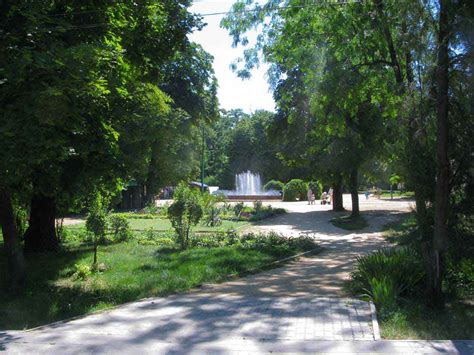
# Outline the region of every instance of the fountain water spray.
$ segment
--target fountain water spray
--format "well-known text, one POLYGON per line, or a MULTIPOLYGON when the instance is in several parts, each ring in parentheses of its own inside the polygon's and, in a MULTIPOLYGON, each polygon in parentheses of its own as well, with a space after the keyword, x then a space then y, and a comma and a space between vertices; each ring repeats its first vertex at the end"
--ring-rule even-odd
POLYGON ((261 180, 260 174, 257 173, 255 174, 249 171, 246 171, 236 175, 235 179, 236 189, 237 194, 242 195, 259 195, 263 193, 262 185, 261 180))

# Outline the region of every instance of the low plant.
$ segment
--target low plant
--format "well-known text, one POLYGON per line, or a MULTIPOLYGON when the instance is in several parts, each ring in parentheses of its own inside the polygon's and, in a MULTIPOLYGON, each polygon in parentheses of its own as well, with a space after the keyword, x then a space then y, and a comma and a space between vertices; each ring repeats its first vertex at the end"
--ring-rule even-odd
POLYGON ((257 214, 261 213, 261 212, 263 209, 263 205, 262 201, 261 201, 258 200, 253 203, 254 209, 254 213, 257 214))
POLYGON ((155 214, 138 212, 118 212, 114 213, 113 212, 113 216, 117 216, 122 217, 128 219, 153 219, 160 218, 159 215, 155 214))
POLYGON ((124 216, 117 215, 113 215, 109 217, 109 224, 112 231, 113 237, 115 241, 124 241, 128 240, 131 236, 131 234, 130 225, 128 221, 124 216))
POLYGON ((380 249, 368 255, 357 258, 354 271, 351 274, 351 287, 353 292, 367 296, 372 299, 379 309, 383 309, 391 311, 394 307, 394 300, 397 301, 402 295, 413 293, 417 287, 423 280, 425 274, 421 259, 414 249, 406 247, 401 248, 386 248, 380 249))
POLYGON ((155 203, 151 203, 149 204, 143 208, 141 212, 148 214, 150 214, 155 215, 160 213, 160 207, 158 207, 155 203))
POLYGON ((376 306, 380 311, 380 316, 385 319, 393 313, 397 308, 397 301, 401 293, 401 289, 396 285, 394 280, 389 277, 383 277, 379 279, 374 277, 367 282, 369 286, 366 290, 366 295, 373 301, 376 306))
POLYGON ((238 219, 239 219, 242 212, 244 208, 244 203, 242 202, 240 202, 235 204, 233 210, 234 208, 234 214, 237 220, 238 219))
POLYGON ((202 194, 201 199, 204 215, 204 221, 205 225, 213 227, 222 224, 221 215, 222 209, 218 205, 218 203, 223 202, 225 197, 221 195, 214 195, 207 193, 202 194))
POLYGON ((85 281, 92 273, 92 267, 86 264, 76 264, 75 267, 75 272, 73 273, 73 277, 76 279, 85 281))
POLYGON ((176 246, 175 236, 173 232, 169 232, 157 231, 152 228, 149 228, 142 232, 134 233, 132 241, 138 244, 143 245, 151 245, 161 247, 170 248, 175 248, 176 246))

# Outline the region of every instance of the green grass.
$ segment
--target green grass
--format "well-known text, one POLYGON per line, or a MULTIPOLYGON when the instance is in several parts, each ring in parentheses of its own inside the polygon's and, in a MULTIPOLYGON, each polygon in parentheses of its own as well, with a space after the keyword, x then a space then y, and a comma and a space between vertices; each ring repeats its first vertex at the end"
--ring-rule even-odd
POLYGON ((347 216, 338 217, 331 219, 330 222, 335 226, 339 228, 351 231, 356 230, 360 230, 365 228, 369 226, 369 225, 365 218, 361 216, 357 217, 354 218, 349 215, 345 215, 347 216))
MULTIPOLYGON (((127 222, 128 221, 132 230, 141 231, 147 230, 152 228, 157 231, 168 231, 172 230, 171 222, 166 218, 159 218, 127 218, 127 222)), ((232 229, 236 230, 250 223, 246 221, 233 221, 223 220, 221 224, 217 226, 213 227, 206 226, 202 224, 199 224, 192 229, 196 232, 224 232, 232 229)), ((80 223, 66 227, 71 230, 84 228, 86 223, 80 223)))
POLYGON ((417 238, 416 229, 416 219, 415 214, 411 213, 404 216, 401 221, 392 222, 385 225, 382 228, 385 236, 389 242, 400 245, 411 245, 416 242, 417 238))
POLYGON ((445 309, 439 311, 428 308, 420 302, 408 301, 399 308, 400 309, 385 319, 380 320, 381 336, 386 339, 416 339, 459 340, 474 339, 474 305, 467 304, 458 302, 448 303, 445 309))
MULTIPOLYGON (((74 275, 77 264, 92 265, 92 248, 85 244, 65 245, 61 252, 30 255, 27 261, 27 282, 24 293, 20 296, 12 296, 5 292, 0 292, 0 329, 24 329, 108 308, 112 306, 150 296, 160 296, 187 290, 203 283, 223 281, 230 274, 241 274, 264 267, 271 262, 305 250, 314 249, 315 245, 307 241, 300 244, 282 239, 262 241, 261 237, 250 235, 250 239, 230 245, 225 243, 219 247, 202 247, 181 251, 168 247, 139 244, 133 241, 125 243, 104 245, 99 247, 98 262, 105 264, 105 271, 93 273, 82 281, 74 275)), ((6 273, 2 272, 0 276, 0 289, 6 290, 6 273)), ((6 261, 0 244, 0 269, 5 270, 6 261)))
MULTIPOLYGON (((403 192, 399 191, 393 191, 393 197, 396 198, 413 198, 414 196, 414 192, 408 191, 403 192)), ((384 190, 383 191, 380 197, 381 197, 385 199, 387 198, 391 198, 391 196, 390 191, 384 190)))

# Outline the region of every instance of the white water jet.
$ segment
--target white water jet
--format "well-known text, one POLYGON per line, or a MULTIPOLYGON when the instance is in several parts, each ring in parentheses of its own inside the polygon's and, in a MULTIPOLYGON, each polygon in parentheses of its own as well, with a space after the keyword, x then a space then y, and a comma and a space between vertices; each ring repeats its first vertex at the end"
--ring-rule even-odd
POLYGON ((239 195, 262 195, 263 191, 260 174, 255 174, 249 171, 236 174, 235 180, 236 186, 236 193, 239 195))

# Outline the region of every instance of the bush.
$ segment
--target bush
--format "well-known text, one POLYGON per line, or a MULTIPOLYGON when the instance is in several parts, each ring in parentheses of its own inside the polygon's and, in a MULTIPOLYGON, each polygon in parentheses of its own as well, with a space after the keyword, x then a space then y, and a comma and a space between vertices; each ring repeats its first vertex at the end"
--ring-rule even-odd
POLYGON ((174 202, 168 207, 168 216, 174 229, 175 229, 177 240, 182 250, 184 250, 188 247, 191 228, 197 224, 201 219, 203 215, 203 209, 201 203, 200 196, 198 191, 190 188, 185 184, 180 184, 175 191, 174 196, 174 202))
POLYGON ((156 206, 156 204, 154 203, 150 203, 141 210, 140 213, 151 214, 151 215, 155 215, 160 213, 160 207, 156 206))
POLYGON ((243 202, 239 202, 234 205, 234 214, 237 220, 238 219, 239 219, 242 212, 244 208, 244 204, 243 202))
POLYGON ((94 250, 93 265, 97 264, 97 254, 98 244, 104 242, 107 231, 107 226, 108 212, 106 208, 106 200, 100 193, 96 193, 93 197, 89 208, 89 212, 87 216, 86 223, 86 228, 88 232, 93 238, 94 250))
POLYGON ((109 222, 114 238, 115 241, 125 241, 129 239, 131 235, 131 232, 129 223, 125 217, 123 216, 117 215, 113 215, 109 217, 109 222))
POLYGON ((92 270, 90 266, 85 264, 76 264, 75 267, 75 271, 73 275, 74 278, 77 279, 81 280, 85 280, 92 274, 92 270))
POLYGON ((221 216, 222 210, 218 205, 219 202, 223 202, 225 198, 223 195, 212 195, 206 192, 201 196, 201 200, 204 214, 204 221, 205 225, 213 227, 222 224, 221 216))
POLYGON ((411 248, 404 247, 402 248, 386 248, 378 250, 368 255, 357 258, 355 269, 351 274, 351 287, 354 292, 364 294, 370 297, 380 310, 392 311, 394 306, 394 300, 398 300, 401 295, 412 293, 421 282, 425 275, 421 259, 417 253, 411 248))
MULTIPOLYGON (((255 214, 257 214, 261 213, 264 207, 263 208, 263 204, 262 201, 256 201, 253 203, 254 209, 255 214)), ((271 207, 270 208, 271 210, 271 207)))
POLYGON ((270 190, 283 191, 285 185, 283 182, 276 180, 269 180, 264 186, 264 190, 266 191, 270 190))
POLYGON ((288 182, 284 187, 283 192, 283 201, 296 201, 298 198, 301 202, 307 200, 307 192, 308 188, 307 184, 303 181, 299 179, 293 179, 288 182))

